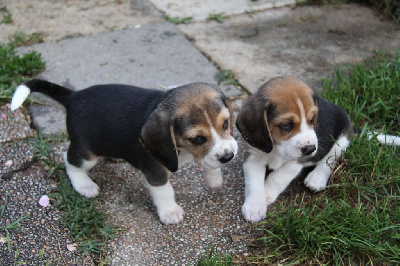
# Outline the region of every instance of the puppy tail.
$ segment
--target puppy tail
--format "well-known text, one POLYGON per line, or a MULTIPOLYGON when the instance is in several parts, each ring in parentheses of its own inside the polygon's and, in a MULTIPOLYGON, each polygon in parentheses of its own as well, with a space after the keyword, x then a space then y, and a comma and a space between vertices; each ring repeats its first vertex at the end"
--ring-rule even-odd
POLYGON ((67 88, 61 86, 44 80, 37 79, 33 79, 22 85, 18 86, 12 98, 11 105, 11 110, 14 111, 20 107, 31 92, 38 92, 46 95, 52 98, 60 103, 65 106, 69 98, 73 91, 67 88))
POLYGON ((395 146, 400 147, 400 136, 396 136, 383 134, 380 134, 376 132, 368 132, 368 135, 369 139, 375 138, 381 143, 385 145, 393 145, 395 146))

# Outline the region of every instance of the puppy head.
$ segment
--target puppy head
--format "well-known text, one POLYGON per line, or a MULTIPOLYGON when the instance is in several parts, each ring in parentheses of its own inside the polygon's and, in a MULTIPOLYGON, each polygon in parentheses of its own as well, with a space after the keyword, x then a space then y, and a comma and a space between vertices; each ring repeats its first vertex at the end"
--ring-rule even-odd
POLYGON ((288 160, 300 160, 315 155, 318 147, 318 142, 315 130, 317 121, 318 109, 318 97, 315 91, 313 90, 302 81, 293 77, 279 77, 269 81, 260 88, 256 94, 252 96, 244 106, 238 116, 236 124, 244 139, 251 145, 269 154, 274 147, 280 156, 288 160))
POLYGON ((167 92, 166 98, 159 104, 157 108, 150 116, 143 128, 141 134, 141 141, 154 157, 156 158, 171 171, 176 171, 178 167, 178 149, 183 148, 190 152, 194 157, 197 162, 210 169, 221 167, 225 163, 231 160, 237 153, 238 146, 236 141, 233 137, 233 116, 232 111, 226 98, 217 86, 205 83, 193 83, 184 86, 178 87, 167 92))

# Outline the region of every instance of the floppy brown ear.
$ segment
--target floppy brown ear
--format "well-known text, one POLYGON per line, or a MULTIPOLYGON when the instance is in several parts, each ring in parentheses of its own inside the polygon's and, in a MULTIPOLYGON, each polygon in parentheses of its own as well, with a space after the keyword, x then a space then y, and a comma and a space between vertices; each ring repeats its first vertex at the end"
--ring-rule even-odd
POLYGON ((247 102, 246 102, 239 114, 236 121, 236 125, 242 136, 244 140, 254 147, 258 149, 267 153, 271 152, 273 145, 272 140, 268 126, 267 119, 268 116, 267 111, 269 108, 268 104, 263 100, 259 100, 253 97, 247 102))
POLYGON ((170 171, 173 172, 177 171, 178 167, 178 152, 174 132, 174 127, 171 122, 172 120, 167 112, 157 108, 149 117, 147 121, 143 127, 141 131, 140 140, 146 151, 148 152, 170 171))
POLYGON ((230 115, 230 119, 229 123, 230 127, 230 133, 233 137, 233 129, 234 119, 233 112, 228 99, 226 97, 222 97, 222 100, 226 108, 228 108, 230 115))

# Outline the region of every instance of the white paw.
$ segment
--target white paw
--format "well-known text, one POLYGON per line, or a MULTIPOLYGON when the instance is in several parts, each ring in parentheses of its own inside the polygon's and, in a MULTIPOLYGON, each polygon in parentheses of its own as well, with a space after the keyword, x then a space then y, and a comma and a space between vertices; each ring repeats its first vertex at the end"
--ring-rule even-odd
POLYGON ((176 203, 167 206, 159 207, 158 208, 158 213, 160 220, 163 224, 176 224, 182 221, 183 219, 184 212, 182 208, 176 203))
POLYGON ((97 184, 92 181, 93 180, 88 179, 83 182, 81 182, 77 185, 73 186, 76 191, 81 195, 86 197, 87 198, 91 198, 97 196, 99 193, 99 188, 97 184))
POLYGON ((322 173, 314 171, 313 171, 305 178, 304 183, 304 184, 312 190, 314 191, 318 191, 324 189, 327 185, 329 178, 329 174, 327 178, 326 175, 322 173))
POLYGON ((271 193, 268 193, 266 190, 265 194, 266 204, 268 206, 274 202, 275 202, 277 198, 280 195, 275 195, 271 193))
POLYGON ((220 178, 206 179, 208 187, 211 189, 218 189, 222 187, 223 185, 223 179, 222 177, 220 178))
POLYGON ((220 167, 216 169, 204 169, 204 176, 207 184, 209 188, 213 189, 217 189, 222 187, 223 185, 223 179, 220 167))
POLYGON ((246 201, 242 207, 242 213, 244 217, 246 220, 254 223, 266 218, 267 205, 262 200, 261 202, 255 201, 246 201))

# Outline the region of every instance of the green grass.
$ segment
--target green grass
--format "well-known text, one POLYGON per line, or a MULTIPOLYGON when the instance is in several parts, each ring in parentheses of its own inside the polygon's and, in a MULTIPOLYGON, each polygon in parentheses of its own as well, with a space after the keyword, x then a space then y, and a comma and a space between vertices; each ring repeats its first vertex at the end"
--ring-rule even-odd
POLYGON ((56 199, 56 204, 52 204, 63 211, 64 215, 62 219, 62 224, 68 228, 71 238, 79 244, 78 249, 83 255, 90 253, 100 255, 103 251, 106 244, 113 236, 117 230, 113 225, 107 222, 107 215, 96 208, 95 204, 97 199, 89 199, 79 195, 73 188, 69 180, 65 174, 65 170, 64 165, 57 162, 52 153, 52 147, 56 142, 65 141, 67 137, 66 135, 56 135, 43 138, 40 134, 35 138, 31 139, 31 143, 36 149, 35 156, 41 159, 44 169, 50 173, 51 177, 60 182, 59 183, 57 190, 48 196, 56 199))
POLYGON ((232 70, 228 69, 223 69, 225 70, 221 70, 217 77, 218 82, 219 86, 220 84, 227 85, 227 84, 238 85, 236 86, 240 85, 238 80, 236 79, 235 75, 232 70))
POLYGON ((202 255, 196 265, 199 266, 225 266, 232 265, 232 259, 233 259, 231 255, 223 254, 216 253, 214 249, 215 249, 215 245, 213 245, 207 255, 202 255))
POLYGON ((398 51, 395 58, 389 58, 382 53, 376 53, 374 57, 366 60, 364 64, 357 64, 343 68, 337 67, 335 71, 335 77, 332 79, 327 79, 323 80, 324 90, 323 97, 332 102, 344 108, 350 115, 354 123, 361 126, 365 125, 374 130, 381 130, 400 135, 400 110, 399 106, 400 98, 400 51, 398 51))
POLYGON ((174 24, 187 24, 191 22, 193 18, 194 17, 183 17, 185 18, 173 17, 165 16, 165 20, 166 20, 174 24))
POLYGON ((9 101, 14 91, 15 87, 24 81, 38 74, 45 68, 45 64, 42 60, 40 54, 34 51, 23 55, 23 56, 18 55, 14 49, 14 47, 10 45, 0 45, 0 102, 4 103, 9 101))
POLYGON ((363 129, 360 135, 355 137, 340 163, 331 177, 330 186, 324 191, 306 197, 307 193, 299 194, 294 200, 276 203, 276 211, 267 212, 267 219, 255 225, 263 234, 256 242, 262 255, 251 258, 250 262, 278 264, 337 264, 341 265, 356 264, 400 264, 400 148, 391 146, 383 146, 367 137, 367 131, 374 130, 399 134, 400 53, 393 59, 378 54, 363 64, 337 68, 334 79, 324 81, 324 97, 328 100, 336 103, 348 111, 356 125, 363 129))
POLYGON ((216 14, 210 13, 207 18, 207 21, 215 21, 221 23, 223 23, 226 18, 228 18, 228 16, 224 15, 223 13, 219 14, 216 14))
POLYGON ((10 41, 10 45, 15 46, 13 47, 26 46, 31 45, 39 43, 42 43, 43 41, 44 34, 39 32, 34 33, 27 35, 26 33, 22 32, 16 32, 16 33, 9 37, 10 41))
POLYGON ((62 220, 63 225, 69 228, 70 236, 79 243, 78 249, 85 255, 88 253, 102 253, 107 241, 111 239, 116 231, 112 224, 107 222, 107 215, 101 211, 97 209, 95 205, 96 199, 90 199, 80 196, 73 188, 70 183, 69 179, 64 176, 59 178, 60 182, 57 193, 55 195, 58 199, 60 208, 64 211, 64 216, 62 220))
MULTIPOLYGON (((6 225, 0 225, 0 232, 3 231, 6 233, 7 247, 10 254, 11 252, 11 247, 10 230, 18 229, 20 226, 20 222, 26 218, 27 216, 28 215, 21 217, 14 221, 6 225)), ((0 220, 2 219, 6 208, 6 205, 0 205, 0 220)))
POLYGON ((0 14, 2 18, 1 17, 0 24, 11 24, 13 22, 11 13, 10 12, 6 7, 2 7, 4 8, 0 8, 0 14))

